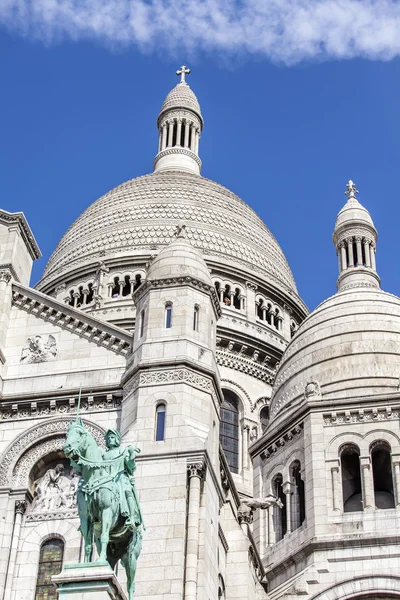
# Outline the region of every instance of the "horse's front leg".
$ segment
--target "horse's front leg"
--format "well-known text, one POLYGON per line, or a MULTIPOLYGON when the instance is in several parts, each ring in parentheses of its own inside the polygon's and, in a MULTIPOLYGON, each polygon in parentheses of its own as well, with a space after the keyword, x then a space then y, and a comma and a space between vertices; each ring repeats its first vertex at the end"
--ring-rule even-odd
POLYGON ((109 541, 110 532, 112 524, 113 516, 113 511, 111 506, 107 508, 103 509, 101 519, 101 525, 100 548, 100 553, 98 561, 102 562, 107 560, 107 548, 109 541))
POLYGON ((85 562, 92 562, 93 542, 93 523, 89 513, 88 506, 83 494, 78 491, 77 497, 78 511, 79 516, 80 520, 80 528, 84 541, 85 562))

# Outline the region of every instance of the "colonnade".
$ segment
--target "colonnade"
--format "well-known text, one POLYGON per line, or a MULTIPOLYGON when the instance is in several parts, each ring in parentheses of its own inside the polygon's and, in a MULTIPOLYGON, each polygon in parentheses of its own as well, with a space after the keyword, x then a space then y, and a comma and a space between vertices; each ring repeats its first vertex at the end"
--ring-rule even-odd
POLYGON ((181 118, 174 118, 169 120, 164 121, 160 128, 159 137, 159 142, 158 153, 169 147, 181 147, 189 149, 198 156, 199 145, 200 129, 195 124, 187 119, 181 118))
POLYGON ((340 242, 338 246, 338 251, 339 273, 348 268, 359 266, 364 266, 368 268, 372 268, 376 272, 375 243, 372 241, 360 236, 352 236, 340 242))

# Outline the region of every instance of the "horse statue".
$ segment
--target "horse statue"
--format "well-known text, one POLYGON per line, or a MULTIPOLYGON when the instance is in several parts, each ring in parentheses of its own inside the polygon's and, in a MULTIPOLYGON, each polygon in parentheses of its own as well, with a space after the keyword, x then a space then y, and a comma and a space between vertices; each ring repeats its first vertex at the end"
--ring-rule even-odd
POLYGON ((118 430, 110 429, 105 434, 107 450, 100 448, 80 418, 69 423, 66 441, 63 447, 64 454, 69 459, 71 464, 81 475, 77 491, 77 503, 80 522, 80 530, 84 538, 85 562, 92 562, 93 540, 95 541, 99 556, 97 563, 108 562, 113 570, 120 559, 126 571, 127 577, 128 599, 133 600, 137 560, 141 551, 144 526, 133 477, 136 468, 135 456, 140 450, 131 446, 121 449, 121 437, 118 430))

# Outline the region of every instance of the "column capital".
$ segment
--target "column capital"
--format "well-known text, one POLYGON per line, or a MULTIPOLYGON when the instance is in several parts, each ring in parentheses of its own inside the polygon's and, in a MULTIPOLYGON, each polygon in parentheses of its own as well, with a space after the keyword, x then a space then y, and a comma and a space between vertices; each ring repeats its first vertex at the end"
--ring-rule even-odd
POLYGON ((188 462, 187 465, 187 469, 189 478, 196 477, 197 477, 202 480, 204 479, 205 475, 205 470, 206 470, 205 466, 204 461, 200 460, 198 461, 188 462))
POLYGON ((16 500, 15 503, 15 513, 23 515, 26 511, 27 507, 27 502, 24 500, 16 500))
POLYGON ((12 277, 11 273, 9 269, 0 269, 0 282, 4 282, 7 284, 11 281, 12 277))

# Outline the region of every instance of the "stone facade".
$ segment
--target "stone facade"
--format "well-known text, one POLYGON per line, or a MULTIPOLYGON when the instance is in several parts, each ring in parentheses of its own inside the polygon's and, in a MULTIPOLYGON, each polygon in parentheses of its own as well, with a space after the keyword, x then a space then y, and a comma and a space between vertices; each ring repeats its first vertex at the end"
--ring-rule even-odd
MULTIPOLYGON (((48 545, 54 542, 53 567, 79 562, 84 554, 74 502, 77 478, 61 451, 68 423, 75 416, 81 387, 80 412, 86 426, 100 444, 108 427, 120 428, 124 443, 133 443, 143 451, 137 458, 136 482, 146 528, 137 574, 135 598, 139 600, 279 600, 290 600, 299 595, 310 599, 399 598, 400 421, 399 362, 400 300, 380 290, 375 261, 376 231, 368 212, 357 202, 355 184, 348 183, 348 201, 338 217, 334 237, 339 259, 339 293, 310 314, 297 294, 292 273, 276 240, 255 213, 229 190, 200 176, 199 142, 204 123, 197 99, 185 80, 188 69, 180 68, 181 82, 168 94, 158 118, 159 142, 154 173, 123 184, 96 201, 69 229, 54 252, 36 289, 29 287, 31 265, 40 252, 23 215, 0 211, 0 542, 0 600, 31 600, 51 581, 44 578, 48 545)), ((109 589, 126 586, 124 570, 120 568, 109 589)))

